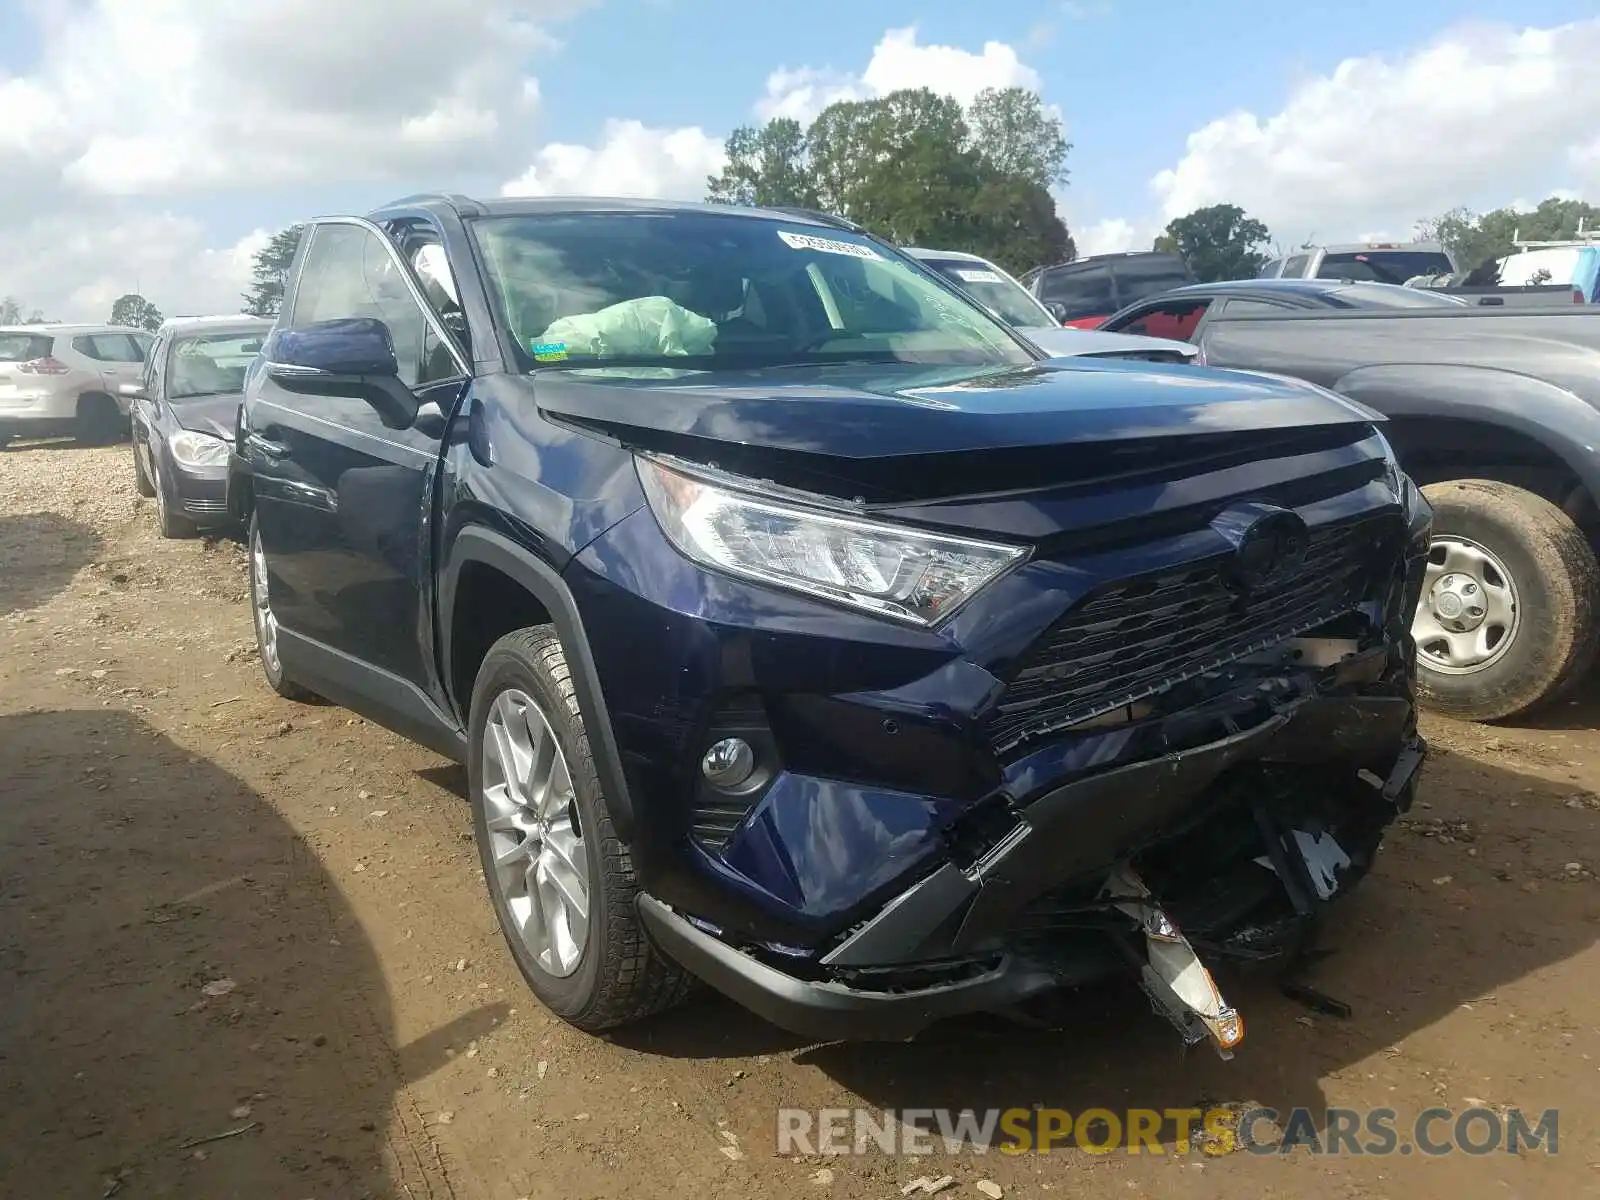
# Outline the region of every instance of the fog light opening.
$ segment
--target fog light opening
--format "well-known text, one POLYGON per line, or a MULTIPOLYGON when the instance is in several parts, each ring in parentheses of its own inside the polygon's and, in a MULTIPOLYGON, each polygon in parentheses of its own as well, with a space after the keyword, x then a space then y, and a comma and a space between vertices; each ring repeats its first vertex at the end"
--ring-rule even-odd
POLYGON ((703 775, 711 785, 720 789, 736 789, 748 782, 755 771, 755 754, 750 744, 741 738, 731 737, 717 741, 706 750, 701 763, 703 775))

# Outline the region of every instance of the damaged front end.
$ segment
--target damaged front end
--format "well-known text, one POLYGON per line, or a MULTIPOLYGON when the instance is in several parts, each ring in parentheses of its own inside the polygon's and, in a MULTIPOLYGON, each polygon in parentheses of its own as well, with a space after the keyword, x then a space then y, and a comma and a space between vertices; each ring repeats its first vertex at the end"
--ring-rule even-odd
POLYGON ((1244 1018, 1227 1003, 1210 969, 1222 963, 1273 963, 1290 970, 1306 952, 1319 919, 1369 871, 1386 827, 1410 806, 1426 747, 1416 730, 1409 617, 1421 586, 1430 514, 1407 480, 1403 518, 1339 526, 1346 548, 1319 562, 1316 539, 1291 551, 1299 569, 1239 590, 1226 578, 1146 576, 1087 597, 1017 664, 984 729, 1002 765, 1002 785, 943 828, 943 859, 817 952, 739 936, 644 895, 641 906, 661 944, 703 978, 777 1024, 819 1038, 904 1039, 942 1017, 980 1010, 1016 1010, 1049 993, 1129 970, 1189 1043, 1209 1039, 1225 1056, 1244 1037, 1244 1018), (1167 674, 1132 697, 1124 680, 1151 678, 1130 661, 1149 629, 1174 619, 1199 625, 1193 634, 1163 635, 1167 674), (1275 627, 1294 631, 1274 639, 1260 634, 1275 627), (1104 643, 1116 651, 1101 661, 1094 652, 1104 643), (1346 578, 1340 563, 1366 564, 1346 578))
MULTIPOLYGON (((1211 973, 1221 963, 1274 963, 1288 971, 1303 959, 1319 921, 1370 869, 1387 826, 1410 806, 1425 747, 1416 730, 1411 622, 1425 569, 1431 513, 1374 426, 1357 421, 1303 426, 1285 417, 1278 428, 967 454, 948 472, 931 472, 929 456, 828 461, 833 485, 868 497, 849 518, 1029 545, 1027 557, 936 628, 899 628, 719 580, 709 591, 685 564, 609 584, 659 536, 648 511, 620 523, 581 557, 595 594, 631 631, 661 629, 652 658, 619 644, 599 670, 631 682, 626 695, 675 699, 634 713, 613 699, 623 757, 680 766, 631 776, 659 819, 632 846, 646 888, 638 903, 654 939, 689 970, 780 1026, 820 1039, 905 1039, 945 1016, 988 1010, 1022 1011, 1050 993, 1130 970, 1188 1040, 1236 1046, 1245 1028, 1211 973), (703 755, 727 741, 747 747, 752 767, 737 787, 720 788, 701 768, 703 755), (674 615, 688 595, 702 605, 693 624, 674 615)), ((825 503, 804 490, 819 484, 771 455, 735 465, 799 506, 825 503)))

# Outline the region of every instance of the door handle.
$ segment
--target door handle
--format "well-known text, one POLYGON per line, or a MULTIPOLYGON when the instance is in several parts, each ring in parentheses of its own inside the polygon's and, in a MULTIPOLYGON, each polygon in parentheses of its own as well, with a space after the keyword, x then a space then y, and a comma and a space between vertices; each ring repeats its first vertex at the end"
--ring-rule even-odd
POLYGON ((257 434, 253 433, 248 435, 246 441, 254 449, 270 460, 279 461, 286 459, 290 456, 290 450, 288 446, 265 438, 257 434))

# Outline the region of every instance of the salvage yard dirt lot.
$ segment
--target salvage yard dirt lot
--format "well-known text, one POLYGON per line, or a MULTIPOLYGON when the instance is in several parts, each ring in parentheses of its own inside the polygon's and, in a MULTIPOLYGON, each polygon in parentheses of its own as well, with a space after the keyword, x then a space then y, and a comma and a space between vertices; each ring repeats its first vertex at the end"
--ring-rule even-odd
POLYGON ((0 1083, 0 1196, 463 1200, 611 1197, 895 1197, 916 1177, 954 1176, 944 1197, 1571 1197, 1600 1195, 1600 952, 1600 689, 1556 710, 1535 728, 1494 729, 1434 721, 1421 805, 1390 834, 1377 873, 1341 912, 1313 981, 1354 1008, 1347 1021, 1309 1013, 1260 980, 1229 985, 1250 1032, 1233 1062, 1180 1046, 1131 988, 1099 990, 1070 1000, 1059 1031, 971 1020, 895 1046, 807 1046, 713 996, 605 1040, 566 1029, 529 997, 502 945, 478 873, 461 770, 337 707, 279 701, 259 679, 240 547, 228 538, 163 542, 132 486, 129 450, 58 444, 0 452, 0 1083), (1427 1107, 1559 1108, 1559 1153, 1379 1157, 1227 1154, 1095 1154, 1065 1146, 1048 1155, 782 1156, 776 1150, 777 1108, 1168 1108, 1219 1105, 1397 1110, 1400 1129, 1427 1107))

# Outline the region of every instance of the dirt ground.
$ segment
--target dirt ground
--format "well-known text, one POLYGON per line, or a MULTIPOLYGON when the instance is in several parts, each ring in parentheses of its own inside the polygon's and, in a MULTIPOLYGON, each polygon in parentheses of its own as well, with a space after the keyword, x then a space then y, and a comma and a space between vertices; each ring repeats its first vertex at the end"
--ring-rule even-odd
POLYGON ((1344 910, 1314 981, 1354 1007, 1346 1021, 1312 1014, 1258 981, 1229 985, 1250 1034, 1232 1063, 1203 1048, 1186 1054, 1134 991, 1115 988, 1075 998, 1064 1033, 975 1020, 896 1046, 806 1046, 707 993, 679 1011, 606 1040, 581 1035, 552 1020, 526 992, 501 942, 477 872, 460 769, 335 707, 281 702, 258 677, 241 548, 229 539, 159 540, 150 506, 133 494, 129 450, 58 444, 0 452, 0 1043, 0 1195, 8 1197, 423 1198, 896 1197, 917 1176, 954 1176, 943 1196, 1532 1198, 1600 1195, 1599 955, 1600 688, 1525 729, 1426 724, 1434 747, 1420 806, 1390 835, 1377 872, 1344 910), (1559 1153, 1382 1157, 1106 1154, 781 1157, 775 1148, 777 1107, 1176 1107, 1219 1104, 1397 1109, 1401 1125, 1429 1106, 1561 1109, 1559 1153))

